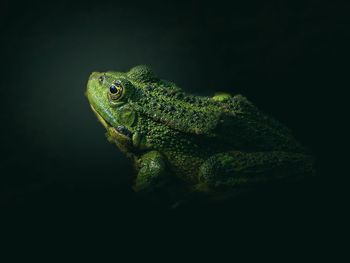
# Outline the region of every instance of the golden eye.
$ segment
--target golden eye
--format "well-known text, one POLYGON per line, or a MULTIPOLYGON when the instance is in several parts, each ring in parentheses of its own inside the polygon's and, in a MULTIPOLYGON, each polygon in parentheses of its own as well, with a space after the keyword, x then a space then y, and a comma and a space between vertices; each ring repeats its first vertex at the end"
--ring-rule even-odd
POLYGON ((109 98, 114 101, 120 99, 122 97, 124 88, 123 87, 120 81, 115 81, 109 88, 109 98))

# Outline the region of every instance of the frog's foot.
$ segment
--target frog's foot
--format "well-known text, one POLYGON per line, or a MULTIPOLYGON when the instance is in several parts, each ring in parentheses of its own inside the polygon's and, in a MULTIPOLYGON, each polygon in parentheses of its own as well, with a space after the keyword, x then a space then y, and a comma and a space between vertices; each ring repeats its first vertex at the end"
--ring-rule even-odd
POLYGON ((200 184, 210 188, 244 187, 255 184, 265 182, 276 181, 287 178, 299 178, 308 175, 314 174, 312 166, 313 161, 311 157, 300 153, 292 153, 279 151, 247 153, 236 151, 221 153, 212 156, 200 167, 199 176, 200 184))
POLYGON ((166 172, 165 168, 165 161, 163 157, 159 152, 155 151, 150 151, 141 156, 138 162, 139 169, 138 174, 135 181, 135 184, 133 188, 136 192, 143 191, 148 191, 154 188, 160 184, 163 180, 165 176, 166 172))

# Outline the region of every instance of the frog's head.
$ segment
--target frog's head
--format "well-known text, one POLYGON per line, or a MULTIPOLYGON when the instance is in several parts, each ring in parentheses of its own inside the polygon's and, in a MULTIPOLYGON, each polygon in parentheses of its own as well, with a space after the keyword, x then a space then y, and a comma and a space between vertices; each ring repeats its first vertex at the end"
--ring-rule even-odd
POLYGON ((142 96, 142 88, 146 83, 158 81, 157 80, 152 71, 146 66, 139 66, 132 68, 128 73, 118 72, 93 72, 90 76, 88 81, 86 94, 92 109, 100 121, 107 130, 108 138, 123 147, 126 145, 131 144, 133 135, 135 131, 136 120, 137 116, 131 104, 141 96, 142 96))

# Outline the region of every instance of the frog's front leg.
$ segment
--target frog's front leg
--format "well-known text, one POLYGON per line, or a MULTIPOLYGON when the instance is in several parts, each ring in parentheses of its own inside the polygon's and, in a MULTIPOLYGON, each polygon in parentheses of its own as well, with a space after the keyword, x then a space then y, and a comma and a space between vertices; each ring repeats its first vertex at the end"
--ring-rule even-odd
POLYGON ((150 191, 159 186, 164 182, 166 173, 166 163, 163 156, 157 151, 150 151, 140 156, 136 161, 138 168, 138 172, 133 189, 138 192, 141 191, 150 191))
POLYGON ((199 172, 199 183, 198 187, 209 188, 221 188, 246 186, 259 183, 279 180, 287 178, 298 178, 306 175, 310 175, 314 174, 312 157, 301 153, 293 153, 280 151, 260 152, 248 152, 232 151, 230 152, 220 153, 212 156, 201 165, 199 172))

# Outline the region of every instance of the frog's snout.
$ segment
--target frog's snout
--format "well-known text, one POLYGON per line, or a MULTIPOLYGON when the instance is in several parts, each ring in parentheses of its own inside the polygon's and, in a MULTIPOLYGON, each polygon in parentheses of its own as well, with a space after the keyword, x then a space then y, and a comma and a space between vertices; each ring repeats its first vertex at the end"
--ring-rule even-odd
POLYGON ((85 97, 86 95, 89 99, 89 94, 88 94, 91 89, 92 86, 91 85, 93 80, 96 80, 98 75, 99 75, 99 72, 92 72, 89 77, 87 85, 87 88, 85 92, 85 97))
POLYGON ((100 73, 101 72, 92 72, 89 77, 89 80, 96 79, 97 77, 100 73))

